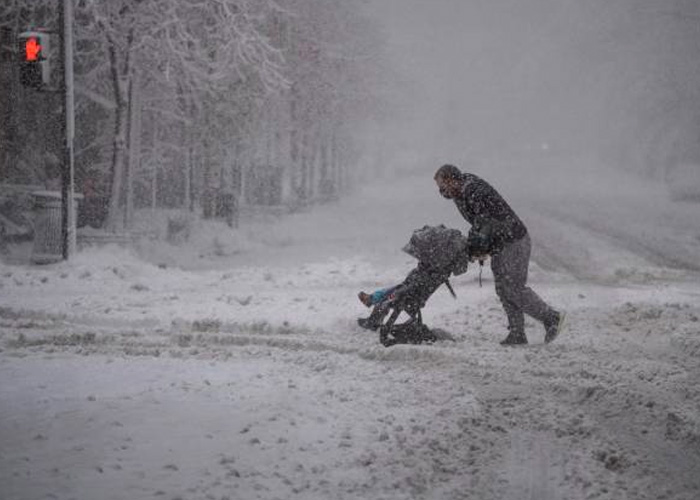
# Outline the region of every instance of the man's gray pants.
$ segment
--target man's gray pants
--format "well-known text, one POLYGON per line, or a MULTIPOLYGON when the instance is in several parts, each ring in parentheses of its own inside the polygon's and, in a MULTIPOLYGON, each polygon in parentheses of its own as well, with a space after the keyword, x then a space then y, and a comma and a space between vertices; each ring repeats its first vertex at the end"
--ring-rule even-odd
POLYGON ((538 296, 533 290, 526 286, 531 249, 531 241, 529 235, 525 237, 505 245, 502 250, 491 258, 491 266, 494 277, 496 292, 504 307, 508 320, 508 328, 511 335, 524 335, 524 313, 541 322, 551 321, 556 312, 538 296))

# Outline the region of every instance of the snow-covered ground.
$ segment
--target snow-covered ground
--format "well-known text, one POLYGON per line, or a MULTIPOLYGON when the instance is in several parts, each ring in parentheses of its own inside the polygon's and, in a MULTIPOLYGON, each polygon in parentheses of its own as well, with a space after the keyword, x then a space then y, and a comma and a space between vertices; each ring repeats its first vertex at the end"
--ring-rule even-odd
POLYGON ((424 311, 426 324, 448 330, 457 340, 428 346, 380 347, 377 335, 357 328, 355 318, 367 313, 355 293, 400 281, 414 264, 400 249, 415 228, 436 223, 466 229, 453 206, 437 195, 431 173, 380 183, 338 203, 271 222, 247 221, 236 234, 221 224, 195 227, 190 244, 176 247, 145 241, 137 252, 111 247, 82 251, 71 262, 42 267, 0 265, 0 499, 406 499, 700 499, 700 206, 670 203, 658 186, 622 177, 602 183, 593 171, 575 178, 552 169, 537 190, 511 169, 487 174, 521 212, 535 243, 529 284, 553 305, 569 311, 568 330, 554 344, 543 346, 541 326, 528 322, 529 347, 504 349, 497 343, 505 334, 505 320, 486 267, 480 289, 477 267, 453 282, 458 298, 439 288, 424 311))

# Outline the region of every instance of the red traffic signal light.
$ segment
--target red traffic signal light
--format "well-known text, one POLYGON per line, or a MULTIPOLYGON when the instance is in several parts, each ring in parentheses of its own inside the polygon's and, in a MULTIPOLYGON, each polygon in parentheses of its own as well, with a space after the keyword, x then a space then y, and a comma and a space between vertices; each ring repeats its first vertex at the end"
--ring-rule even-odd
POLYGON ((49 33, 34 31, 28 31, 19 34, 18 38, 19 44, 18 51, 20 71, 20 82, 25 86, 33 88, 37 90, 41 90, 50 85, 49 46, 49 33))
POLYGON ((25 60, 28 62, 32 62, 39 61, 42 57, 42 51, 43 47, 40 43, 38 37, 31 36, 26 39, 24 44, 25 48, 25 60))

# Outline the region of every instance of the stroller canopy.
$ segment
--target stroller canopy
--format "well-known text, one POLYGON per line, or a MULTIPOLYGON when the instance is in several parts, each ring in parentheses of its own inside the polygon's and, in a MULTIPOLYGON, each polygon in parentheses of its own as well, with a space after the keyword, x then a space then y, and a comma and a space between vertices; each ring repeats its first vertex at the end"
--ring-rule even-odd
POLYGON ((415 258, 421 263, 433 268, 451 272, 456 275, 466 272, 468 263, 467 244, 467 239, 459 230, 448 228, 441 224, 437 226, 425 226, 414 231, 408 244, 404 246, 402 250, 415 258))

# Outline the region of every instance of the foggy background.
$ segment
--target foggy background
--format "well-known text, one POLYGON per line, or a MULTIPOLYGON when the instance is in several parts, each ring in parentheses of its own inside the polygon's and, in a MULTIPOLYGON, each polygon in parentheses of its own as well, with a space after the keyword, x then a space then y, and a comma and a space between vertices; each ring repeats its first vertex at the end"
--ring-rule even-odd
POLYGON ((584 156, 613 167, 660 178, 679 161, 698 161, 700 65, 700 3, 694 1, 606 0, 457 1, 375 0, 370 4, 389 37, 388 53, 410 88, 397 88, 396 102, 405 118, 387 129, 387 140, 393 130, 400 153, 453 162, 486 157, 519 155, 526 163, 530 156, 557 155, 566 169, 566 157, 584 156))
MULTIPOLYGON (((398 170, 430 174, 442 163, 451 162, 487 176, 506 174, 505 183, 529 181, 555 182, 550 173, 623 172, 662 183, 693 184, 692 197, 700 197, 700 61, 700 3, 687 0, 532 0, 526 1, 310 0, 248 1, 207 4, 83 0, 75 3, 76 111, 75 172, 76 190, 85 195, 78 223, 115 232, 135 229, 136 210, 176 210, 219 219, 231 199, 243 208, 277 207, 282 213, 333 202, 398 170)), ((0 77, 4 92, 0 93, 0 183, 56 189, 60 184, 62 103, 60 93, 39 91, 19 85, 17 37, 25 30, 56 28, 57 2, 10 0, 0 7, 0 77)), ((53 87, 61 80, 59 40, 54 35, 49 55, 53 87)), ((22 227, 21 215, 6 209, 7 216, 22 227)), ((12 205, 28 204, 14 197, 12 205)))

